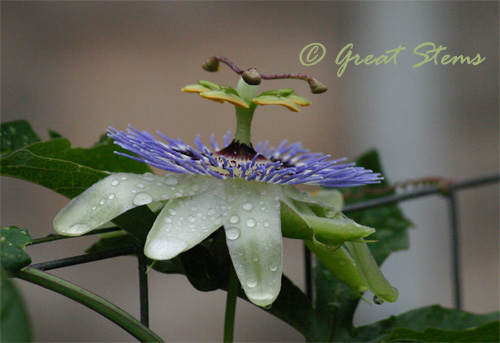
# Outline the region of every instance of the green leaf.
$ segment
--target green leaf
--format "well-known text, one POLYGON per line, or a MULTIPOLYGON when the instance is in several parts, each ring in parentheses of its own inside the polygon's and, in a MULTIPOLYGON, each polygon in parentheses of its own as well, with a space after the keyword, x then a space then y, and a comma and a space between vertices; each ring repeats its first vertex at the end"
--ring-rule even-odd
POLYGON ((143 173, 149 171, 149 167, 145 164, 115 154, 114 151, 125 151, 108 139, 91 148, 72 148, 69 140, 61 138, 36 143, 19 149, 1 158, 0 174, 18 178, 38 184, 71 198, 76 196, 96 182, 105 177, 111 172, 122 172, 143 173))
POLYGON ((387 341, 407 341, 430 342, 499 342, 500 322, 492 322, 473 329, 459 330, 451 331, 453 330, 443 330, 432 328, 428 328, 421 332, 421 331, 414 330, 403 328, 397 329, 388 337, 387 341))
POLYGON ((498 326, 499 312, 487 314, 475 314, 468 312, 444 308, 437 305, 433 305, 409 311, 397 316, 392 316, 387 319, 368 325, 356 328, 353 332, 351 336, 345 338, 345 341, 356 342, 366 342, 396 340, 441 341, 460 341, 462 342, 467 341, 465 337, 475 337, 473 341, 482 342, 492 338, 497 338, 494 341, 498 342, 498 329, 495 337, 492 337, 493 321, 497 321, 496 325, 498 326), (460 340, 460 334, 467 329, 466 335, 460 340), (423 339, 427 337, 431 340, 423 339), (439 338, 443 340, 435 340, 439 338))
POLYGON ((15 226, 9 227, 1 227, 0 229, 1 233, 0 238, 1 264, 2 269, 9 271, 15 271, 31 263, 31 258, 25 251, 25 246, 33 241, 26 228, 21 229, 15 226))
POLYGON ((30 322, 22 297, 14 282, 8 278, 7 274, 4 270, 0 270, 0 278, 1 282, 0 291, 0 342, 31 342, 32 338, 30 322))
MULTIPOLYGON (((379 265, 393 252, 399 250, 408 249, 408 229, 412 224, 403 214, 397 205, 388 205, 386 206, 346 213, 347 216, 359 224, 374 228, 376 232, 368 237, 368 240, 374 240, 378 241, 369 245, 371 251, 375 259, 379 265)), ((394 191, 385 191, 388 185, 387 177, 380 184, 368 185, 361 187, 356 187, 343 189, 345 196, 345 205, 348 205, 389 195, 394 194, 394 191)), ((384 175, 379 160, 377 151, 370 151, 356 160, 357 165, 374 171, 384 175)))
POLYGON ((180 258, 184 267, 185 274, 190 282, 197 290, 206 292, 215 290, 221 287, 221 280, 215 259, 208 249, 201 244, 196 246, 181 254, 180 253, 180 258))
POLYGON ((41 141, 37 134, 34 132, 29 123, 23 120, 0 124, 0 155, 2 156, 7 154, 11 152, 24 147, 41 141))
MULTIPOLYGON (((1 175, 14 177, 38 184, 70 198, 77 196, 96 182, 110 174, 90 168, 76 163, 44 156, 38 151, 35 153, 28 148, 23 148, 1 159, 0 172, 1 175)), ((45 143, 39 143, 53 146, 53 140, 45 143)), ((34 148, 41 148, 39 146, 34 148)))

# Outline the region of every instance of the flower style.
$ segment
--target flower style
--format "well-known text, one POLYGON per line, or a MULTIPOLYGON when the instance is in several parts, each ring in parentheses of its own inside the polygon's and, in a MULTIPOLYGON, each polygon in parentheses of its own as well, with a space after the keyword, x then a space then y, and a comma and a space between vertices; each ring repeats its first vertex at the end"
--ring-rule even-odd
MULTIPOLYGON (((286 140, 276 148, 268 147, 267 143, 257 145, 255 150, 250 142, 250 122, 256 105, 250 102, 255 98, 256 86, 250 85, 242 78, 238 85, 236 94, 248 107, 239 106, 240 100, 220 95, 237 106, 238 124, 234 140, 230 142, 230 135, 226 135, 223 149, 211 138, 209 148, 197 136, 194 148, 179 140, 171 139, 158 132, 163 141, 155 139, 150 133, 130 127, 126 133, 110 128, 107 133, 119 145, 138 156, 121 154, 166 171, 164 177, 148 173, 141 175, 122 173, 113 174, 95 184, 64 207, 54 220, 55 230, 64 235, 81 235, 104 224, 133 207, 160 202, 164 205, 148 235, 144 249, 145 255, 154 260, 168 260, 200 243, 220 227, 224 227, 227 244, 234 268, 247 297, 254 304, 265 307, 273 303, 280 291, 282 270, 282 236, 303 239, 317 246, 338 248, 346 241, 362 243, 362 239, 375 231, 357 224, 340 213, 338 208, 326 205, 298 190, 292 185, 305 184, 333 188, 378 183, 381 179, 380 175, 351 164, 342 164, 343 159, 331 160, 319 153, 311 153, 298 143, 287 145, 286 140)), ((395 301, 393 289, 381 275, 374 277, 383 283, 377 293, 384 300, 395 301)), ((364 290, 374 283, 366 279, 357 290, 364 290)), ((361 265, 366 258, 358 258, 359 253, 351 256, 361 265)), ((362 277, 367 274, 360 270, 362 277)), ((343 247, 340 254, 345 254, 343 247)))

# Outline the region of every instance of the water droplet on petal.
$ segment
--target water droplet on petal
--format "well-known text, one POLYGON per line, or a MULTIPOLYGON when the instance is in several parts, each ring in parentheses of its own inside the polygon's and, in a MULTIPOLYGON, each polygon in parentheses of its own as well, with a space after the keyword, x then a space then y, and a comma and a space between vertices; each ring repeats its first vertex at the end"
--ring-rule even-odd
POLYGON ((270 222, 266 220, 266 221, 263 222, 263 224, 265 227, 269 227, 270 226, 270 222))
POLYGON ((235 240, 240 237, 240 232, 237 228, 233 227, 229 227, 231 228, 227 228, 225 232, 226 232, 226 235, 227 239, 231 240, 235 240))
POLYGON ((143 178, 145 181, 149 181, 150 182, 155 180, 155 178, 151 175, 153 174, 145 174, 144 173, 143 178))
POLYGON ((250 203, 247 203, 243 204, 243 209, 247 211, 251 211, 253 209, 253 205, 250 203))
POLYGON ((127 179, 128 178, 124 176, 122 177, 121 178, 122 181, 126 181, 127 179))
POLYGON ((97 206, 93 206, 92 209, 92 210, 96 210, 97 208, 97 206))
POLYGON ((153 200, 152 196, 149 194, 145 192, 140 192, 134 197, 132 202, 133 202, 134 205, 139 206, 151 203, 153 200))
POLYGON ((195 192, 199 191, 200 190, 200 186, 197 184, 193 184, 195 185, 192 185, 191 189, 195 192))
POLYGON ((140 183, 138 183, 137 182, 136 187, 140 189, 144 188, 144 184, 140 183))
POLYGON ((198 212, 197 214, 196 212, 196 217, 200 218, 204 215, 200 212, 198 212))
POLYGON ((183 196, 181 192, 176 192, 175 195, 177 197, 182 197, 183 196))
POLYGON ((249 218, 248 220, 247 218, 246 225, 251 228, 256 226, 256 222, 255 219, 251 218, 249 218))
POLYGON ((164 183, 171 186, 174 186, 178 184, 178 181, 177 176, 171 175, 167 175, 164 179, 164 183))
POLYGON ((255 256, 251 259, 255 262, 257 262, 259 260, 258 257, 255 256))
POLYGON ((172 223, 172 219, 170 217, 166 217, 164 220, 164 222, 168 224, 171 223, 172 223))
POLYGON ((255 278, 249 278, 245 281, 246 285, 250 288, 252 288, 256 287, 258 282, 257 281, 255 278))
POLYGON ((230 217, 229 220, 232 224, 235 224, 239 222, 239 217, 235 215, 234 215, 230 217))
POLYGON ((104 205, 106 201, 107 200, 101 199, 99 203, 100 205, 104 205))
POLYGON ((209 210, 208 208, 207 214, 211 216, 215 214, 216 211, 214 209, 210 208, 209 210))
POLYGON ((172 215, 176 215, 176 211, 173 209, 169 209, 168 211, 170 214, 170 215, 174 216, 172 215))
POLYGON ((276 264, 272 264, 269 266, 269 270, 274 272, 275 271, 279 268, 278 267, 276 264))
POLYGON ((111 185, 116 186, 120 183, 120 181, 116 179, 113 179, 111 183, 111 185))
POLYGON ((188 222, 193 223, 197 220, 192 216, 189 216, 188 218, 188 222))
POLYGON ((221 218, 217 218, 214 223, 216 226, 223 224, 222 223, 222 219, 221 218))
POLYGON ((86 232, 90 231, 90 227, 86 224, 81 223, 77 223, 77 224, 72 225, 66 232, 77 235, 82 234, 86 232))
POLYGON ((113 193, 110 193, 108 196, 109 199, 113 199, 117 196, 113 193))
POLYGON ((135 194, 136 192, 137 194, 137 190, 133 189, 132 188, 131 193, 135 194))

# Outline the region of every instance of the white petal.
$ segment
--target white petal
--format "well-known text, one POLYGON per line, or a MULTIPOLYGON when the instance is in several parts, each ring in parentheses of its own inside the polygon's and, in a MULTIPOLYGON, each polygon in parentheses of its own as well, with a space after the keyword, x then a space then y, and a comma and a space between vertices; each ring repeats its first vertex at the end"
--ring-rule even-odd
POLYGON ((282 264, 282 237, 280 223, 280 200, 281 190, 280 186, 251 181, 237 180, 225 180, 229 203, 232 204, 224 223, 227 244, 234 267, 243 288, 250 301, 259 306, 270 306, 278 296, 281 286, 282 264))
POLYGON ((212 183, 212 187, 203 193, 192 197, 171 200, 159 214, 147 238, 144 253, 150 258, 157 260, 163 260, 170 259, 187 250, 199 243, 221 226, 223 222, 222 218, 224 211, 224 205, 220 203, 225 201, 225 197, 224 188, 218 179, 212 178, 216 183, 212 183))
POLYGON ((109 176, 96 183, 66 205, 54 219, 54 228, 58 233, 66 235, 82 235, 102 225, 128 210, 138 206, 172 198, 193 195, 206 190, 208 177, 192 175, 178 175, 169 173, 164 177, 156 176, 150 173, 142 175, 127 173, 118 173, 109 176))

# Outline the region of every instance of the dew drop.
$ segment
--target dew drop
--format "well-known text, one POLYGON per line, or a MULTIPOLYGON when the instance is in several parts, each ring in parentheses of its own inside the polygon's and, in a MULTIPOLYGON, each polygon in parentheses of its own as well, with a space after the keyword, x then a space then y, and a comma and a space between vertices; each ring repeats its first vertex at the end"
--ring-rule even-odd
POLYGON ((176 215, 176 211, 173 209, 169 209, 168 211, 170 214, 170 215, 174 216, 172 215, 176 215))
POLYGON ((113 193, 110 193, 108 196, 109 199, 113 199, 117 196, 113 193))
POLYGON ((152 196, 149 194, 145 192, 139 192, 133 199, 133 204, 137 206, 148 204, 152 202, 153 200, 152 196))
POLYGON ((151 182, 155 180, 155 178, 150 174, 144 174, 143 177, 144 180, 147 181, 151 182))
POLYGON ((120 181, 116 179, 113 179, 111 183, 111 185, 116 186, 120 183, 120 181))
POLYGON ((267 310, 268 310, 272 308, 272 304, 270 304, 263 307, 263 308, 267 310))
POLYGON ((97 206, 93 206, 92 209, 92 210, 96 210, 97 208, 97 206))
POLYGON ((235 215, 234 215, 230 217, 229 220, 232 224, 235 224, 239 222, 239 217, 235 215))
POLYGON ((128 178, 124 176, 122 177, 121 178, 122 181, 126 181, 127 179, 128 178))
POLYGON ((253 205, 250 203, 247 203, 243 204, 243 209, 247 211, 251 211, 253 209, 253 205))
POLYGON ((131 193, 135 194, 136 192, 137 194, 137 190, 133 189, 132 188, 131 193))
POLYGON ((249 288, 253 288, 256 287, 258 282, 257 281, 255 278, 249 278, 245 281, 246 283, 246 284, 249 288))
POLYGON ((207 214, 211 216, 215 214, 216 212, 214 209, 210 208, 209 208, 207 212, 207 214))
POLYGON ((375 295, 373 298, 373 302, 378 305, 380 305, 384 303, 384 301, 380 298, 375 295))
POLYGON ((164 220, 164 222, 168 224, 172 223, 172 219, 170 217, 166 217, 164 220))
POLYGON ((266 208, 262 206, 260 209, 262 210, 260 211, 266 211, 266 208))
POLYGON ((254 256, 256 257, 254 257, 251 259, 255 262, 258 262, 259 258, 258 260, 258 257, 254 256))
POLYGON ((266 220, 266 221, 263 222, 263 224, 265 227, 269 227, 270 226, 270 222, 266 220))
POLYGON ((269 265, 269 270, 275 272, 273 271, 277 271, 278 267, 276 264, 273 264, 269 265))
POLYGON ((214 223, 216 226, 223 224, 222 223, 222 219, 221 218, 217 218, 214 223))
POLYGON ((104 205, 106 201, 107 200, 101 199, 99 203, 100 205, 104 205))
POLYGON ((240 237, 240 232, 237 228, 233 227, 229 227, 231 228, 227 228, 225 232, 226 232, 226 235, 227 239, 231 240, 235 240, 240 237))
POLYGON ((177 197, 182 197, 183 196, 182 193, 178 192, 176 192, 175 195, 177 197))
POLYGON ((138 183, 137 182, 136 187, 140 189, 144 188, 144 184, 140 183, 138 183))
POLYGON ((164 183, 171 186, 174 186, 178 184, 178 180, 176 176, 172 175, 167 175, 164 179, 164 183))
POLYGON ((66 232, 72 234, 78 235, 90 231, 90 227, 86 224, 79 223, 72 225, 66 232))
POLYGON ((251 228, 256 226, 256 222, 255 219, 251 218, 249 218, 248 220, 247 218, 246 225, 251 228))
POLYGON ((193 184, 195 185, 192 185, 191 189, 195 192, 199 191, 200 190, 200 186, 197 184, 193 184))
POLYGON ((193 223, 197 220, 192 216, 189 216, 188 218, 188 222, 193 223))
POLYGON ((200 212, 198 212, 197 214, 196 212, 196 217, 200 218, 204 215, 200 212))

